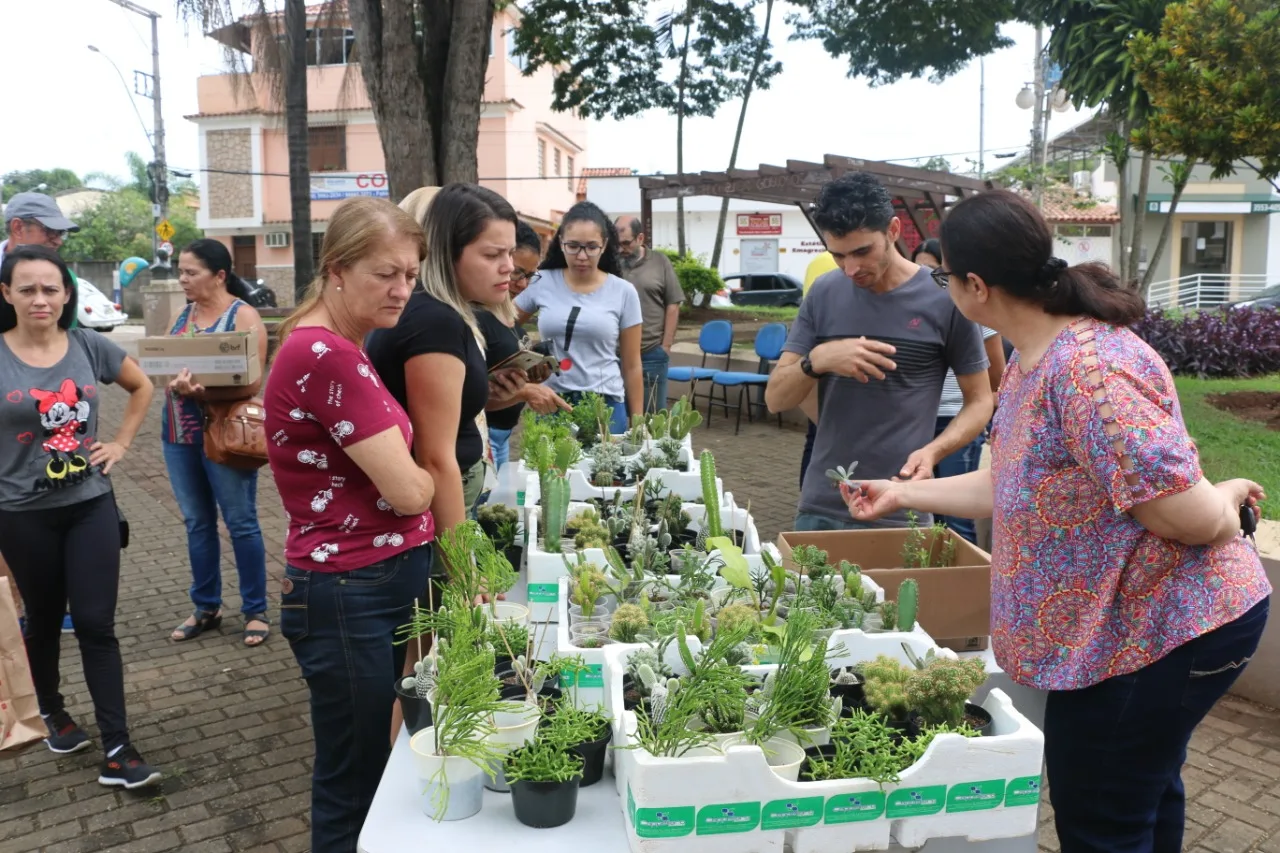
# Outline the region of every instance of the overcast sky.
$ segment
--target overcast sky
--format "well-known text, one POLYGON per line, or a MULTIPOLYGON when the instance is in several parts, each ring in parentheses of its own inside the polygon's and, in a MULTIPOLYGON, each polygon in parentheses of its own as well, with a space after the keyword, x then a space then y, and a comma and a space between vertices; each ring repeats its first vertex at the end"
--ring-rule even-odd
MULTIPOLYGON (((0 0, 0 33, 6 34, 0 57, 11 85, 0 144, 0 174, 20 169, 66 167, 82 175, 95 171, 124 175, 126 150, 149 154, 149 143, 130 103, 134 69, 151 70, 148 20, 104 0, 0 0), (115 61, 128 81, 128 91, 104 55, 115 61), (93 43, 103 55, 87 50, 93 43)), ((944 154, 961 168, 966 157, 976 159, 979 145, 979 71, 977 63, 939 85, 914 79, 875 89, 845 76, 843 62, 828 57, 817 42, 783 42, 776 51, 785 68, 770 90, 753 96, 738 164, 745 167, 796 159, 819 160, 825 152, 872 159, 904 159, 944 154)), ((172 168, 194 170, 198 167, 196 126, 182 117, 196 112, 196 77, 223 70, 221 47, 175 18, 172 0, 137 0, 160 13, 161 70, 168 159, 172 168)), ((1005 29, 1017 45, 986 58, 986 165, 993 166, 992 152, 1009 152, 1027 144, 1032 114, 1015 106, 1015 95, 1032 76, 1034 35, 1031 27, 1011 25, 1005 29)), ((675 170, 675 119, 662 113, 625 121, 592 124, 586 165, 631 167, 643 173, 675 170)), ((686 126, 686 170, 722 170, 727 164, 739 105, 730 103, 715 119, 692 120, 686 126)), ((1072 111, 1053 115, 1051 134, 1076 124, 1085 117, 1072 111)), ((132 94, 148 131, 152 122, 152 101, 132 94)))

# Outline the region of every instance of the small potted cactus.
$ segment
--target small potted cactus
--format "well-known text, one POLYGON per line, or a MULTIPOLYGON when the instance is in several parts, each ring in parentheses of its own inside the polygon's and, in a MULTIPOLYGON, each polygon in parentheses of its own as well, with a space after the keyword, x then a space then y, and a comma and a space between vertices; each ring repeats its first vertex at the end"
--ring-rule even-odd
POLYGON ((612 616, 609 633, 609 637, 619 643, 635 643, 639 641, 644 633, 648 631, 650 625, 648 616, 639 605, 626 603, 619 606, 612 616))
POLYGON ((915 737, 919 732, 918 724, 911 712, 911 701, 906 692, 906 685, 912 672, 895 659, 882 654, 875 659, 862 665, 865 698, 870 706, 885 717, 888 725, 902 732, 906 737, 915 737))
POLYGON ((986 710, 967 701, 973 692, 987 680, 983 661, 973 658, 962 660, 938 657, 922 668, 910 672, 904 688, 908 703, 919 715, 925 725, 943 725, 954 727, 966 724, 985 735, 991 732, 992 718, 986 710))

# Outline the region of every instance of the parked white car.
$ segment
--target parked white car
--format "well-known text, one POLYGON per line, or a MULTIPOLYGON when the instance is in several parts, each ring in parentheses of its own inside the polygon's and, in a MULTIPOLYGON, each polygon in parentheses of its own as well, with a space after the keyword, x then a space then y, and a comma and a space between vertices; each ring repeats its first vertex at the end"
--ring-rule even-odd
POLYGON ((112 302, 90 282, 82 278, 78 278, 78 294, 77 317, 79 326, 105 333, 110 331, 127 320, 127 315, 121 310, 121 306, 112 302))

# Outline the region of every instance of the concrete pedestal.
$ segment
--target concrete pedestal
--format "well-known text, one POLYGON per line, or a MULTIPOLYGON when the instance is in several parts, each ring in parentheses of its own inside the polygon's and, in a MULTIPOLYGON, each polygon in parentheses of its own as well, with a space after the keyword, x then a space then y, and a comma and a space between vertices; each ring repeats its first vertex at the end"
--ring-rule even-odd
POLYGON ((186 298, 181 286, 176 279, 163 279, 150 282, 142 287, 143 315, 147 337, 165 336, 168 332, 172 320, 186 303, 186 298))

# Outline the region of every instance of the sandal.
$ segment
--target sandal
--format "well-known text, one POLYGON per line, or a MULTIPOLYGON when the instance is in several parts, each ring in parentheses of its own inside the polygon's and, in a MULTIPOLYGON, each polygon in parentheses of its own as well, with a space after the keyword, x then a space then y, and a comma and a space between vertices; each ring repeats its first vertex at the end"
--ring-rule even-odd
POLYGON ((248 647, 253 648, 263 645, 269 636, 270 632, 269 627, 270 624, 266 612, 254 614, 245 614, 244 645, 248 647), (248 629, 248 623, 256 621, 268 624, 268 629, 248 629))
POLYGON ((191 625, 183 624, 179 625, 170 636, 172 642, 184 642, 195 638, 207 630, 219 629, 222 621, 222 615, 220 610, 202 610, 197 608, 191 616, 196 622, 191 625))

